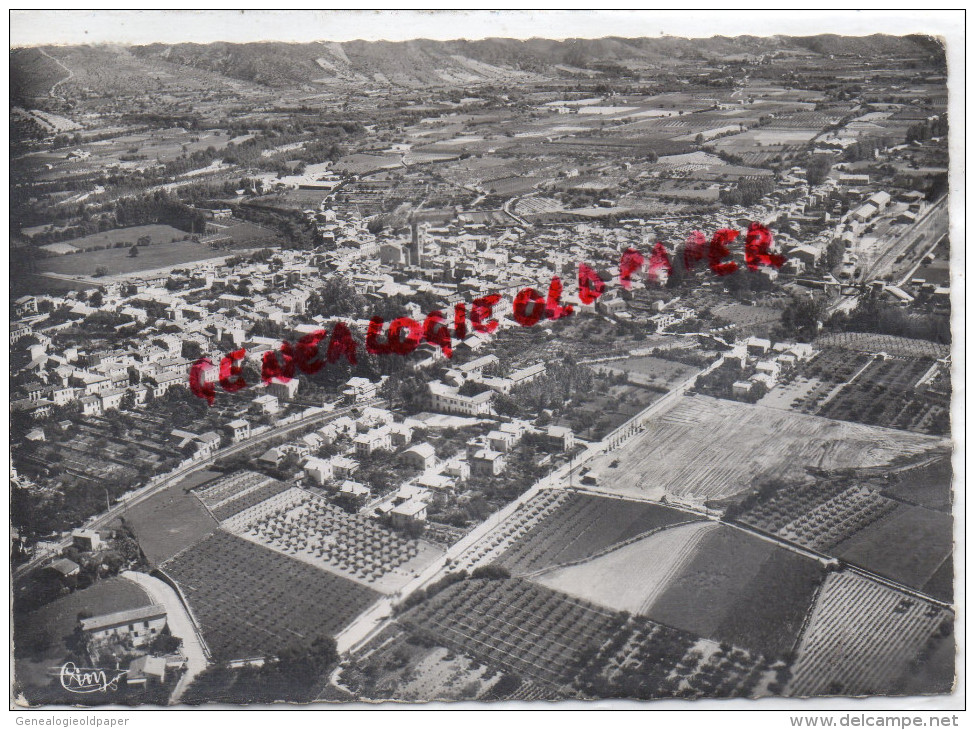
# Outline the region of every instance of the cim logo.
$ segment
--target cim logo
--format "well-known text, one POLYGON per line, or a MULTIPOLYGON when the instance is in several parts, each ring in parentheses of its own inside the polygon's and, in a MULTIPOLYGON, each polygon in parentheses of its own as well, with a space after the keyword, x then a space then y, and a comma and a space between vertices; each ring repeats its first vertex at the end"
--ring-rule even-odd
POLYGON ((115 691, 118 689, 120 680, 128 673, 124 670, 109 670, 94 668, 78 667, 72 662, 68 662, 60 668, 59 676, 62 687, 69 692, 83 694, 99 692, 115 691))

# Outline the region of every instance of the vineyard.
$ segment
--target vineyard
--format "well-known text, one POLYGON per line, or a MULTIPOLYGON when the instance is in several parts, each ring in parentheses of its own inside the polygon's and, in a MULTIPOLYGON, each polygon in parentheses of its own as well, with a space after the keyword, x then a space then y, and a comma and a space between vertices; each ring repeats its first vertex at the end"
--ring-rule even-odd
POLYGON ((364 586, 218 530, 213 535, 163 564, 162 569, 181 589, 215 660, 230 660, 272 655, 290 645, 309 646, 314 639, 335 634, 378 599, 380 594, 364 586))
POLYGON ((553 511, 531 528, 502 555, 499 561, 514 574, 525 574, 589 557, 602 550, 647 532, 688 520, 687 514, 661 505, 608 498, 571 492, 553 511))
MULTIPOLYGON (((850 696, 887 693, 901 675, 909 671, 913 662, 921 658, 939 642, 948 641, 953 617, 949 611, 891 589, 858 575, 842 572, 829 575, 815 604, 799 645, 787 693, 799 696, 838 694, 850 696)), ((939 691, 949 691, 953 673, 948 669, 945 686, 939 691)))
POLYGON ((197 496, 210 511, 235 498, 272 480, 265 475, 256 472, 240 471, 227 476, 217 479, 195 492, 197 496))
POLYGON ((221 522, 229 519, 284 492, 290 488, 285 484, 272 479, 267 481, 225 502, 211 510, 215 518, 221 522))

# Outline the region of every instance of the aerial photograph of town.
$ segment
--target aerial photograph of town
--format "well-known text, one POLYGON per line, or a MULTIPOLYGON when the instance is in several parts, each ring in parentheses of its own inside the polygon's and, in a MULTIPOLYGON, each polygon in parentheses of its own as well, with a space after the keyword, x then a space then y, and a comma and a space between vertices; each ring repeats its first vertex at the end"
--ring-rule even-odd
POLYGON ((953 413, 952 295, 959 284, 949 154, 949 66, 946 39, 927 33, 733 35, 548 37, 542 24, 515 38, 379 40, 334 40, 323 22, 309 42, 261 41, 10 43, 10 707, 268 705, 274 703, 538 703, 562 701, 895 697, 952 694, 961 660, 954 551, 959 423, 953 413))

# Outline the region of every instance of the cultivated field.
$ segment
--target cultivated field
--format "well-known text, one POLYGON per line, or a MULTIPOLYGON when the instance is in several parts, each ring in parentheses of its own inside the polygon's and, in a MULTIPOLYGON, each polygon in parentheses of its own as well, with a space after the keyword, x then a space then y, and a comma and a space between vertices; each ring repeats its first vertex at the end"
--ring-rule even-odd
POLYGON ((622 360, 593 365, 595 370, 608 370, 614 372, 626 372, 632 381, 644 385, 669 389, 675 384, 682 382, 701 370, 699 368, 678 362, 652 357, 633 357, 622 360))
POLYGON ((218 473, 204 470, 193 474, 127 510, 123 515, 124 520, 132 529, 146 557, 152 565, 159 565, 190 545, 197 543, 218 528, 217 523, 195 497, 186 491, 219 475, 218 473))
POLYGON ((140 247, 138 256, 133 257, 129 255, 129 248, 125 247, 86 252, 46 259, 38 265, 42 272, 72 276, 93 277, 101 266, 107 270, 106 276, 115 276, 157 269, 226 256, 226 252, 215 250, 203 244, 181 240, 174 243, 160 243, 145 247, 140 247))
POLYGON ((898 503, 864 486, 856 485, 850 486, 847 480, 818 481, 814 484, 789 484, 782 487, 769 498, 739 517, 739 521, 816 550, 825 551, 856 534, 866 526, 897 509, 898 503))
POLYGON ((930 580, 941 565, 950 559, 952 550, 953 524, 951 516, 941 512, 901 504, 885 516, 862 529, 834 548, 835 554, 846 561, 920 590, 930 580))
POLYGON ((123 254, 128 255, 128 248, 137 244, 139 239, 148 236, 151 240, 151 245, 181 241, 187 236, 187 232, 168 225, 158 224, 144 225, 110 230, 61 242, 59 246, 68 246, 77 251, 91 251, 97 246, 104 248, 112 248, 116 246, 124 246, 123 254))
POLYGON ((950 354, 950 346, 927 341, 880 334, 843 332, 823 335, 814 342, 815 347, 834 347, 866 353, 875 353, 884 352, 892 356, 942 358, 950 354))
POLYGON ((508 671, 554 686, 568 685, 573 679, 586 651, 598 648, 610 637, 617 622, 615 615, 607 610, 520 579, 499 580, 469 579, 449 586, 407 613, 401 620, 403 624, 431 640, 500 666, 508 671))
POLYGON ((598 480, 598 491, 657 498, 668 496, 690 503, 733 496, 764 479, 803 478, 807 465, 827 469, 877 466, 890 463, 896 457, 920 454, 944 444, 942 439, 727 401, 700 395, 681 398, 672 408, 656 417, 643 433, 629 440, 623 447, 593 460, 592 474, 598 480), (619 469, 610 468, 613 461, 620 463, 619 469))
POLYGON ((720 525, 706 534, 690 559, 669 577, 668 584, 644 613, 653 620, 717 641, 728 642, 771 657, 788 655, 797 639, 804 617, 823 574, 823 568, 818 562, 731 527, 720 525))
POLYGON ((782 313, 780 309, 764 306, 749 305, 737 303, 731 303, 712 307, 713 314, 737 326, 748 327, 761 324, 776 323, 780 321, 782 313))
MULTIPOLYGON (((888 588, 858 575, 844 572, 829 574, 818 597, 799 645, 787 693, 800 696, 839 694, 847 696, 885 694, 897 679, 911 670, 912 662, 924 652, 930 641, 932 649, 942 642, 950 642, 952 615, 949 611, 888 588)), ((949 692, 953 676, 952 656, 943 675, 939 692, 949 692)))
POLYGON ((946 434, 950 426, 948 411, 950 404, 947 394, 930 393, 918 383, 936 368, 944 367, 927 358, 917 359, 898 359, 876 360, 868 365, 864 372, 834 395, 817 410, 819 415, 880 426, 905 429, 922 433, 946 434))
POLYGON ((610 547, 657 529, 692 520, 693 516, 661 505, 628 501, 570 492, 557 508, 524 533, 501 557, 499 561, 515 574, 526 574, 588 558, 610 547))
POLYGON ((309 646, 314 639, 336 634, 379 598, 379 594, 362 585, 218 530, 204 541, 184 551, 164 564, 161 569, 179 585, 215 659, 230 660, 272 655, 289 645, 309 646))
POLYGON ((720 696, 758 696, 778 676, 785 665, 772 665, 758 653, 704 639, 648 620, 605 611, 588 603, 522 580, 467 580, 449 586, 406 614, 400 622, 418 637, 413 641, 437 643, 462 652, 519 677, 524 684, 506 697, 532 699, 576 696, 641 698, 720 696))
POLYGON ((534 576, 533 580, 551 588, 618 611, 626 611, 633 614, 645 614, 649 608, 675 575, 692 559, 705 536, 717 528, 717 523, 706 521, 695 521, 663 528, 651 535, 586 561, 565 567, 551 569, 534 576))
POLYGON ((897 500, 944 512, 950 512, 952 504, 952 473, 951 456, 950 452, 928 464, 893 474, 889 484, 884 490, 884 494, 897 500))

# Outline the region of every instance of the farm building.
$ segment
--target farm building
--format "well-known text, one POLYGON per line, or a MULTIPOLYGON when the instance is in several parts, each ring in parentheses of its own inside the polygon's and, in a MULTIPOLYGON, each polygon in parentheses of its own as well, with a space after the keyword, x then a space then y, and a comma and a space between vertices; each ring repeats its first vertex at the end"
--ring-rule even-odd
POLYGON ((72 532, 72 545, 82 551, 88 552, 98 550, 102 547, 103 543, 102 536, 95 530, 79 529, 72 532))
POLYGON ((877 207, 870 203, 867 203, 860 207, 852 213, 853 219, 860 223, 864 223, 870 220, 878 211, 877 207))
POLYGON ((766 354, 771 347, 771 343, 769 339, 754 337, 747 339, 746 346, 747 351, 750 356, 760 356, 766 354))
POLYGON ((93 641, 105 640, 117 636, 130 638, 134 646, 141 646, 149 642, 166 626, 167 618, 166 609, 160 605, 152 605, 80 620, 82 631, 90 636, 93 641))
POLYGON ((146 655, 134 659, 130 662, 126 676, 126 685, 142 686, 151 681, 161 683, 165 681, 166 663, 166 658, 146 655))

